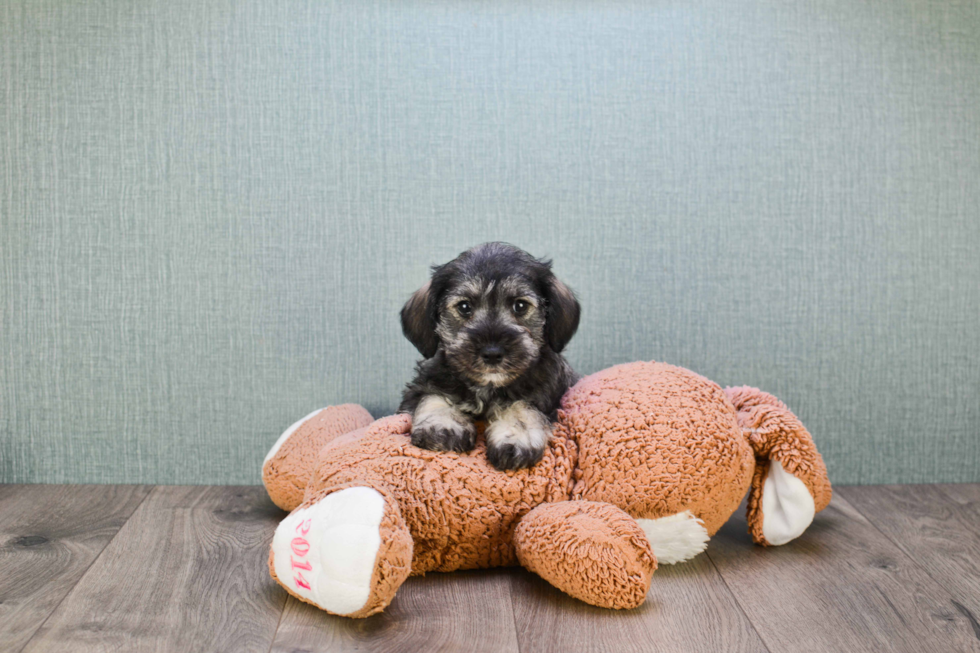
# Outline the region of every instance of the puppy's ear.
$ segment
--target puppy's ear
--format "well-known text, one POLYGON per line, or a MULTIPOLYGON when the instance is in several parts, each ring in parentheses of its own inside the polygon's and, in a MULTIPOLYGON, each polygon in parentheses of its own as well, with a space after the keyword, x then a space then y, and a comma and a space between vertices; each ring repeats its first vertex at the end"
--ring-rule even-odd
POLYGON ((575 333, 578 327, 581 309, 580 305, 571 289, 553 275, 549 273, 545 283, 545 292, 547 303, 546 322, 544 332, 546 342, 554 352, 560 353, 575 333))
POLYGON ((404 335, 419 351, 425 359, 434 356, 438 348, 439 341, 435 331, 437 318, 437 299, 434 295, 432 281, 430 280, 412 295, 401 310, 401 322, 404 335))

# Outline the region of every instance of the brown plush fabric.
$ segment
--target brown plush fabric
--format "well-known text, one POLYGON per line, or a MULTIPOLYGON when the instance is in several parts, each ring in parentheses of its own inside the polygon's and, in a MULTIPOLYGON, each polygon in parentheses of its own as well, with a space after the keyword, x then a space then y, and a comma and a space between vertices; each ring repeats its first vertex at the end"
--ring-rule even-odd
POLYGON ((718 384, 683 368, 657 362, 640 362, 614 366, 583 379, 564 396, 560 418, 562 431, 579 444, 580 458, 572 498, 611 502, 635 518, 660 518, 688 510, 703 521, 709 536, 715 533, 738 506, 750 485, 754 464, 753 453, 739 427, 734 409, 718 384))
POLYGON ((500 473, 487 462, 481 430, 475 450, 466 454, 422 450, 410 444, 411 417, 403 414, 363 424, 364 414, 348 407, 329 418, 321 412, 295 432, 266 466, 267 487, 278 495, 278 503, 292 507, 296 491, 305 485, 304 508, 340 489, 357 486, 375 488, 386 500, 381 543, 369 602, 353 616, 365 616, 384 609, 410 569, 411 574, 508 565, 520 562, 568 593, 596 605, 630 608, 641 604, 657 561, 636 519, 657 519, 688 511, 701 520, 708 534, 714 534, 733 512, 750 486, 750 522, 755 540, 761 542, 761 488, 770 459, 775 459, 810 488, 818 511, 829 503, 830 489, 824 464, 805 429, 787 408, 773 396, 746 387, 723 391, 716 384, 690 371, 660 362, 623 364, 585 377, 565 394, 551 441, 540 463, 530 469, 500 473), (349 422, 360 427, 344 436, 337 433, 349 422), (311 452, 319 452, 313 470, 311 452))
POLYGON ((273 457, 264 463, 262 473, 263 481, 272 502, 284 510, 291 511, 303 501, 305 489, 319 452, 322 447, 338 437, 366 426, 373 421, 373 417, 362 406, 355 404, 345 404, 324 408, 306 420, 282 445, 273 457))
POLYGON ((800 421, 785 404, 772 395, 753 387, 743 386, 728 388, 724 391, 738 411, 738 422, 752 447, 757 460, 748 501, 747 518, 750 533, 757 544, 769 545, 762 532, 762 489, 772 460, 778 460, 786 471, 798 478, 806 485, 814 499, 816 512, 821 511, 830 503, 832 492, 825 465, 809 433, 800 421))
POLYGON ((748 531, 755 543, 765 546, 770 546, 763 533, 762 493, 765 480, 769 472, 770 461, 765 459, 757 460, 757 465, 753 477, 747 501, 746 515, 747 519, 748 531))
POLYGON ((637 607, 645 600, 657 563, 644 532, 630 516, 610 504, 585 501, 566 501, 559 503, 542 505, 534 509, 521 520, 514 534, 514 542, 521 564, 571 596, 600 607, 620 609, 637 607))
POLYGON ((303 505, 311 505, 339 486, 361 485, 377 489, 397 502, 414 541, 413 573, 512 565, 517 563, 511 536, 518 520, 538 504, 567 499, 569 483, 575 458, 573 445, 562 438, 553 438, 541 462, 531 469, 507 472, 498 471, 487 462, 482 437, 472 453, 435 452, 417 448, 410 443, 411 418, 407 414, 378 419, 345 446, 323 448, 303 505))

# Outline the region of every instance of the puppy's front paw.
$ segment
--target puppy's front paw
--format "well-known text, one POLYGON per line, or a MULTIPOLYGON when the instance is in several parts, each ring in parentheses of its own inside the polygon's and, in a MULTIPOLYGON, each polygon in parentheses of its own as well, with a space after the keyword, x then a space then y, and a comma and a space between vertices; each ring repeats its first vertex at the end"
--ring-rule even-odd
POLYGON ((499 470, 514 470, 530 467, 537 463, 542 457, 551 433, 551 425, 545 415, 520 400, 504 408, 495 408, 492 412, 491 421, 486 432, 488 461, 499 470))
POLYGON ((462 453, 470 451, 475 447, 477 431, 473 421, 457 409, 444 398, 437 395, 428 395, 419 404, 414 414, 411 441, 417 447, 435 451, 451 451, 462 453))
POLYGON ((411 434, 411 443, 420 448, 435 451, 451 451, 459 453, 470 452, 476 445, 476 429, 473 423, 461 423, 453 422, 449 424, 439 424, 427 421, 413 427, 411 434))
POLYGON ((535 449, 524 445, 509 443, 505 443, 494 446, 488 446, 487 453, 487 459, 495 468, 502 471, 515 470, 532 467, 542 458, 545 448, 535 449))

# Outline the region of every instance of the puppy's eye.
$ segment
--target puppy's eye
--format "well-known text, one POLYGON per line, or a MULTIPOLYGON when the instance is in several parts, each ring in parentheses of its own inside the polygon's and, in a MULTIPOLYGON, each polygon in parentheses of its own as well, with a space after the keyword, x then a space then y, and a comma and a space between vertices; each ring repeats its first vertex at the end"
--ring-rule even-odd
POLYGON ((469 317, 472 313, 472 308, 471 304, 467 301, 462 301, 456 304, 457 311, 464 317, 469 317))
POLYGON ((516 315, 521 316, 527 313, 530 306, 529 302, 519 299, 514 302, 513 306, 513 310, 516 315))

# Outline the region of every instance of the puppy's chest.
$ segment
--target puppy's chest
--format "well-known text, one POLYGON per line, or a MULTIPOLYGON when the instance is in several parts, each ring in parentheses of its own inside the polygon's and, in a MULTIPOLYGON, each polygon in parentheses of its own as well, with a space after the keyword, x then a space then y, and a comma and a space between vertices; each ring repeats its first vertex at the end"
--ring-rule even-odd
POLYGON ((499 393, 493 388, 484 388, 469 388, 469 392, 462 400, 455 403, 455 406, 461 411, 476 418, 480 418, 484 417, 491 406, 500 400, 499 393))

